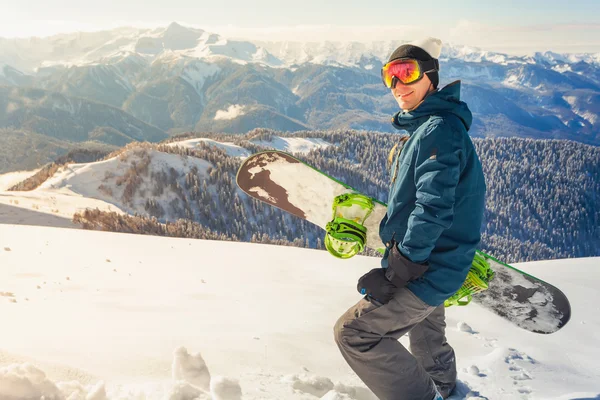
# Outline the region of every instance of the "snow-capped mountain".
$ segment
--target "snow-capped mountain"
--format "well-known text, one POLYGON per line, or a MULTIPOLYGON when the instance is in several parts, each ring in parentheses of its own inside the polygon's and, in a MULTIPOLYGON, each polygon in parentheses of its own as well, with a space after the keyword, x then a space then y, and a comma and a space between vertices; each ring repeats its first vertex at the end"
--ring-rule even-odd
MULTIPOLYGON (((394 132, 388 119, 397 109, 397 104, 382 84, 379 71, 388 56, 402 41, 347 43, 258 42, 231 40, 214 33, 173 23, 167 27, 152 29, 122 28, 103 32, 68 34, 39 39, 0 39, 0 85, 12 87, 35 87, 119 108, 138 120, 170 134, 192 131, 244 133, 258 127, 287 131, 319 129, 355 129, 394 132)), ((462 99, 470 105, 475 117, 471 136, 515 136, 570 139, 600 145, 600 131, 597 100, 600 90, 600 54, 559 54, 543 51, 530 56, 515 56, 449 43, 442 50, 440 76, 442 86, 455 80, 463 81, 462 99)), ((13 118, 23 112, 12 103, 4 114, 0 109, 0 128, 28 129, 41 125, 30 118, 13 118)), ((60 131, 56 138, 60 139, 73 134, 60 131)), ((52 120, 44 125, 60 125, 61 121, 52 120)), ((51 112, 39 110, 40 115, 51 112)))
POLYGON ((569 54, 562 54, 548 51, 541 53, 537 51, 533 57, 535 61, 540 62, 544 62, 553 65, 576 64, 582 62, 595 65, 597 66, 600 65, 600 53, 569 54))
POLYGON ((14 68, 9 65, 0 63, 0 85, 16 85, 14 86, 30 84, 32 81, 32 77, 14 68))
MULTIPOLYGON (((390 54, 399 46, 410 40, 389 40, 363 43, 357 42, 326 42, 318 43, 312 42, 308 43, 300 42, 270 42, 258 41, 257 44, 266 49, 289 65, 311 62, 316 64, 335 65, 370 69, 367 60, 376 60, 381 63, 385 62, 390 54)), ((441 62, 456 59, 469 62, 489 62, 503 65, 516 64, 535 63, 536 59, 530 56, 515 56, 493 52, 473 47, 450 43, 445 43, 440 58, 441 62)), ((598 55, 590 54, 574 55, 569 58, 573 63, 577 59, 598 62, 598 55)), ((565 60, 569 57, 565 56, 565 60)))
MULTIPOLYGON (((242 62, 260 63, 271 66, 288 66, 310 62, 315 64, 369 67, 363 62, 373 59, 383 62, 396 47, 410 40, 395 40, 371 42, 310 42, 248 41, 230 40, 216 33, 172 23, 165 28, 145 29, 124 27, 106 31, 87 33, 61 34, 45 38, 13 39, 0 38, 0 63, 8 64, 26 73, 32 73, 41 68, 56 65, 73 66, 94 63, 106 63, 108 59, 135 53, 149 60, 166 53, 172 53, 178 56, 205 59, 222 56, 242 62)), ((548 51, 536 53, 530 56, 514 56, 457 44, 445 43, 440 60, 458 59, 469 62, 490 62, 501 64, 547 63, 551 65, 585 63, 600 65, 600 53, 574 54, 560 54, 548 51)))
POLYGON ((188 57, 206 59, 225 57, 241 62, 258 62, 274 66, 280 65, 281 61, 272 56, 268 51, 249 42, 231 41, 217 34, 172 23, 168 27, 152 29, 120 28, 106 31, 88 33, 62 34, 44 38, 10 39, 0 38, 0 63, 8 64, 25 73, 32 74, 41 69, 57 65, 66 66, 85 66, 83 65, 113 63, 134 54, 150 62, 166 54, 170 57, 188 57))

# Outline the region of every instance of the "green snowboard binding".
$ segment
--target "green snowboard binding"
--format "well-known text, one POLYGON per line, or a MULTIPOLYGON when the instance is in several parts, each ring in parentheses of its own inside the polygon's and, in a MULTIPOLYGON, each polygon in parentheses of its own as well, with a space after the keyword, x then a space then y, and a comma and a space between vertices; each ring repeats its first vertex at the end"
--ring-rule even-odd
POLYGON ((470 303, 473 295, 487 289, 489 283, 493 278, 495 274, 484 257, 478 253, 476 253, 466 279, 460 289, 451 297, 444 302, 445 307, 449 307, 453 305, 464 306, 470 303))
MULTIPOLYGON (((374 204, 371 198, 357 193, 350 193, 336 196, 333 203, 333 216, 331 221, 326 224, 325 246, 329 253, 339 258, 345 259, 350 258, 362 251, 366 244, 367 231, 363 223, 373 210, 374 204)), ((487 289, 489 282, 494 278, 494 272, 484 257, 478 253, 476 253, 466 279, 460 289, 444 303, 446 307, 454 305, 464 306, 470 303, 473 295, 487 289)))
POLYGON ((360 194, 352 193, 340 195, 334 198, 333 207, 333 216, 331 221, 326 224, 325 246, 329 253, 339 258, 346 259, 352 257, 363 250, 366 244, 367 232, 364 222, 374 209, 374 204, 371 198, 360 194))

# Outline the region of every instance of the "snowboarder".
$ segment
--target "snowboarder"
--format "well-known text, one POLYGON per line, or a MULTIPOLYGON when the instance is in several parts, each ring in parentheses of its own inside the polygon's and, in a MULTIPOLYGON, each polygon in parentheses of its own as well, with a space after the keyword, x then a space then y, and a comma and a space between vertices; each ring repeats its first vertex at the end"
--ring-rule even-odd
POLYGON ((438 90, 439 57, 442 45, 440 39, 428 38, 421 41, 402 45, 395 50, 381 71, 384 84, 388 87, 401 108, 392 118, 393 127, 408 133, 391 152, 390 188, 387 213, 381 221, 379 234, 386 248, 380 267, 371 270, 359 279, 358 290, 366 296, 339 318, 334 328, 335 340, 345 360, 369 388, 382 400, 439 400, 447 398, 456 385, 456 363, 454 351, 445 338, 445 311, 443 303, 462 286, 470 267, 480 238, 486 187, 480 161, 468 134, 473 115, 460 99, 460 80, 438 90), (406 333, 410 337, 410 352, 397 340, 406 333))

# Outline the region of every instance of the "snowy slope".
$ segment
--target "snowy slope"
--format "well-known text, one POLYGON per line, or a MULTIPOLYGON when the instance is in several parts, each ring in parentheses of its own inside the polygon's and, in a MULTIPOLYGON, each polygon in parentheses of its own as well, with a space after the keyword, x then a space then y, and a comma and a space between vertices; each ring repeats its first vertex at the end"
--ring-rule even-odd
POLYGON ((86 209, 97 209, 122 213, 121 209, 112 204, 97 199, 84 197, 68 190, 47 190, 39 189, 34 191, 20 192, 8 192, 0 191, 0 222, 5 223, 47 226, 76 227, 72 222, 73 215, 86 209))
MULTIPOLYGON (((73 226, 71 221, 74 214, 88 208, 109 211, 146 214, 144 193, 155 189, 155 181, 150 177, 154 173, 168 174, 172 168, 179 174, 186 174, 193 168, 197 168, 200 176, 207 176, 207 170, 212 164, 200 159, 136 148, 125 152, 120 155, 107 160, 90 163, 73 163, 62 167, 35 190, 18 192, 5 190, 4 181, 8 184, 20 178, 24 179, 35 172, 12 173, 0 176, 0 215, 0 222, 9 223, 69 227, 73 226), (129 199, 126 193, 130 182, 136 180, 127 178, 135 176, 140 180, 137 189, 129 199), (144 172, 141 167, 145 162, 149 164, 144 172)), ((158 203, 166 207, 177 195, 171 190, 164 190, 160 196, 156 196, 158 203)), ((171 219, 167 212, 166 218, 171 219)))
POLYGON ((259 146, 294 153, 307 153, 316 148, 325 148, 331 146, 332 144, 320 138, 309 138, 285 137, 273 136, 272 139, 267 141, 263 140, 251 140, 251 142, 259 146))
POLYGON ((155 58, 152 64, 152 68, 155 74, 159 72, 161 76, 176 77, 180 77, 191 85, 201 98, 204 98, 204 94, 203 87, 207 80, 220 72, 220 68, 216 65, 199 59, 180 56, 182 55, 177 52, 169 51, 165 51, 155 58))
POLYGON ((6 190, 19 183, 23 181, 33 175, 39 171, 38 169, 30 171, 17 171, 4 174, 0 174, 0 191, 6 190))
MULTIPOLYGON (((0 222, 8 223, 50 226, 72 227, 73 214, 89 208, 133 214, 148 215, 150 198, 152 207, 162 210, 160 217, 170 222, 182 217, 177 207, 183 199, 190 199, 191 194, 186 185, 186 176, 191 173, 201 182, 209 178, 209 169, 214 167, 210 162, 194 157, 183 156, 135 146, 108 160, 89 163, 73 163, 61 167, 35 190, 14 192, 5 190, 3 186, 35 172, 0 175, 0 207, 0 222), (180 184, 178 190, 171 187, 168 182, 176 181, 180 184)), ((231 143, 220 143, 209 139, 208 143, 225 149, 230 155, 243 158, 248 156, 248 151, 231 143)), ((174 143, 169 146, 196 147, 202 139, 174 143)), ((209 182, 207 186, 208 194, 216 196, 215 184, 209 182)), ((191 212, 199 213, 196 203, 192 201, 191 212)), ((195 214, 196 222, 202 222, 203 218, 195 214)))
MULTIPOLYGON (((95 199, 112 204, 117 208, 133 214, 137 213, 146 214, 145 206, 147 198, 142 194, 153 191, 156 187, 155 180, 151 178, 153 174, 168 173, 172 168, 183 176, 196 167, 199 177, 208 177, 207 169, 213 166, 207 161, 192 157, 187 157, 150 150, 146 151, 135 149, 121 154, 108 160, 93 163, 71 164, 58 170, 54 175, 41 185, 38 190, 71 193, 91 199, 95 199), (129 202, 127 199, 128 180, 127 175, 138 177, 139 183, 129 202), (146 171, 140 166, 148 162, 146 171), (135 172, 135 164, 139 169, 135 172)), ((166 190, 156 197, 158 203, 165 206, 176 198, 176 194, 170 190, 166 190)), ((165 218, 169 220, 174 219, 167 212, 165 218)))
MULTIPOLYGON (((344 362, 333 341, 332 328, 339 315, 360 298, 355 291, 356 278, 379 262, 366 256, 340 261, 321 251, 251 244, 166 238, 50 228, 0 225, 0 312, 3 326, 0 347, 0 398, 9 400, 41 398, 82 399, 303 399, 374 399, 344 362), (213 389, 212 398, 198 388, 213 389)), ((568 326, 551 336, 537 335, 519 329, 474 304, 464 308, 450 308, 447 313, 447 336, 457 353, 459 369, 459 393, 452 399, 594 399, 600 396, 600 347, 600 314, 598 310, 599 258, 522 263, 518 267, 558 285, 570 298, 574 316, 568 326)))
POLYGON ((67 188, 49 189, 41 188, 31 191, 18 192, 14 191, 7 191, 9 188, 35 174, 38 170, 16 172, 0 175, 0 223, 48 226, 75 227, 72 221, 73 214, 80 212, 88 208, 123 213, 120 209, 114 205, 96 198, 83 196, 67 188))
MULTIPOLYGON (((199 208, 193 198, 192 188, 188 186, 187 176, 192 174, 200 183, 207 182, 206 194, 214 198, 218 208, 219 183, 211 183, 208 170, 214 166, 209 162, 198 158, 171 154, 141 147, 133 147, 108 160, 89 163, 73 163, 62 167, 35 190, 19 192, 5 191, 35 171, 0 175, 0 223, 22 224, 48 226, 75 227, 72 222, 73 215, 88 208, 132 214, 153 215, 164 221, 174 221, 183 217, 182 208, 189 204, 189 210, 195 221, 210 227, 213 222, 209 214, 199 208), (178 189, 168 184, 174 180, 178 181, 178 189)), ((315 138, 285 138, 273 136, 273 140, 254 143, 265 148, 274 148, 294 152, 307 152, 314 148, 330 146, 328 142, 315 138)), ((221 148, 231 157, 245 158, 250 154, 248 150, 229 142, 220 142, 205 138, 197 138, 170 143, 169 147, 195 148, 202 143, 221 148)))
POLYGON ((200 146, 200 143, 205 143, 206 145, 213 146, 217 147, 225 151, 229 156, 242 158, 246 158, 251 154, 248 150, 242 147, 236 145, 230 142, 220 142, 205 138, 196 138, 170 143, 167 145, 172 147, 193 148, 200 146))
MULTIPOLYGON (((307 153, 316 148, 325 148, 332 145, 332 144, 322 139, 318 138, 282 137, 273 135, 271 140, 249 140, 255 145, 271 149, 271 148, 292 153, 307 153)), ((198 146, 200 142, 223 149, 229 156, 245 158, 251 154, 248 150, 229 142, 220 142, 204 138, 196 138, 175 142, 169 143, 168 146, 175 146, 187 148, 193 148, 198 146)))

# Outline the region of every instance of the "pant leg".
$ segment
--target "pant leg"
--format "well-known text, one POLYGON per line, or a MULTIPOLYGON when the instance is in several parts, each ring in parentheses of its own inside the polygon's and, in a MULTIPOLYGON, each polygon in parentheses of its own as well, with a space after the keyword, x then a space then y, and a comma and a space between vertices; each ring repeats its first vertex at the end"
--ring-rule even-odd
POLYGON ((334 329, 335 340, 343 356, 353 370, 380 400, 432 400, 435 394, 435 385, 427 372, 403 345, 397 340, 412 328, 427 317, 436 308, 427 305, 406 288, 401 288, 392 300, 384 305, 363 298, 339 318, 334 329))
POLYGON ((445 307, 442 305, 437 308, 419 323, 415 325, 409 333, 410 345, 410 351, 432 378, 437 382, 454 386, 457 376, 455 354, 453 349, 447 342, 445 335, 445 307))

